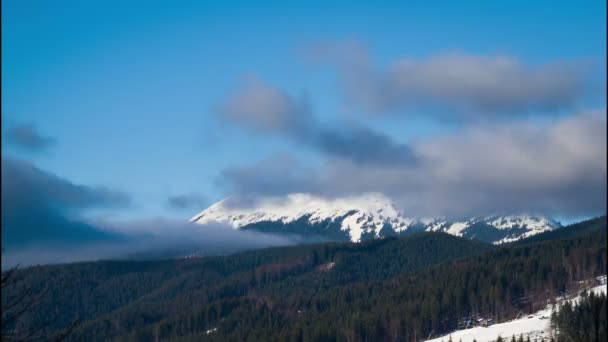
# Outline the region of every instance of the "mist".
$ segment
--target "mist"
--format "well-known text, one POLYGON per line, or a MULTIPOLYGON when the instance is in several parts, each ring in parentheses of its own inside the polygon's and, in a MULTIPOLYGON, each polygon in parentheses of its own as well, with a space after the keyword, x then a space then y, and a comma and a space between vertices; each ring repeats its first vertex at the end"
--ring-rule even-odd
POLYGON ((2 270, 18 265, 23 267, 46 264, 52 264, 106 260, 152 260, 232 254, 241 251, 268 247, 293 245, 303 242, 303 237, 294 235, 276 235, 247 230, 236 230, 227 225, 217 223, 204 225, 159 219, 124 222, 107 222, 95 221, 89 223, 120 238, 111 241, 105 240, 94 240, 80 243, 58 242, 39 242, 4 250, 2 254, 2 270))

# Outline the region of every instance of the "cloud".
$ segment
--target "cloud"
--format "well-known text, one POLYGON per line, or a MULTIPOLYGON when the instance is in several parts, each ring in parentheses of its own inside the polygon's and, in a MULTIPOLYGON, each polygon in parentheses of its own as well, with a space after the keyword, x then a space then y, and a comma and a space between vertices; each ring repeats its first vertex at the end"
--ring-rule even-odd
POLYGON ((2 181, 1 185, 2 209, 2 244, 3 249, 23 246, 36 241, 71 242, 79 242, 90 240, 115 238, 115 236, 99 231, 94 227, 82 221, 79 216, 84 210, 94 208, 118 208, 128 206, 130 202, 130 197, 123 193, 102 187, 91 187, 83 185, 77 185, 38 168, 29 162, 4 156, 2 160, 2 181))
MULTIPOLYGON (((18 264, 27 265, 121 258, 149 259, 182 257, 189 251, 211 255, 232 253, 246 249, 293 244, 299 242, 299 237, 278 236, 253 232, 237 231, 228 226, 219 224, 201 225, 158 218, 124 221, 88 217, 85 212, 89 209, 129 208, 131 201, 130 197, 121 192, 101 187, 93 187, 75 184, 39 168, 27 161, 2 156, 2 268, 18 264)), ((198 194, 172 196, 173 204, 178 206, 191 205, 202 199, 198 194)))
POLYGON ((68 209, 75 208, 102 207, 123 207, 130 204, 130 197, 122 192, 112 190, 105 187, 93 187, 76 184, 45 171, 26 161, 3 155, 2 162, 2 196, 12 203, 34 202, 39 203, 48 203, 57 208, 64 208, 68 209))
POLYGON ((177 210, 192 209, 192 208, 199 209, 203 207, 208 201, 205 197, 199 194, 193 193, 189 193, 185 194, 182 194, 170 196, 167 198, 167 202, 166 204, 168 208, 177 210))
POLYGON ((2 260, 2 269, 18 264, 22 266, 41 264, 104 260, 111 259, 133 259, 146 260, 176 258, 182 258, 191 253, 198 255, 224 255, 250 249, 278 246, 283 246, 301 243, 302 238, 298 236, 292 236, 267 234, 253 231, 238 231, 227 225, 217 224, 200 225, 157 218, 144 220, 120 222, 103 220, 97 220, 89 222, 92 226, 101 227, 109 234, 113 234, 122 237, 121 239, 105 240, 91 240, 79 245, 61 245, 40 241, 22 248, 3 251, 2 260))
POLYGON ((17 125, 12 125, 5 131, 5 140, 7 144, 16 146, 24 150, 32 152, 38 152, 46 150, 57 142, 54 138, 40 134, 34 124, 15 124, 17 125))
POLYGON ((255 189, 258 193, 272 195, 294 192, 309 192, 325 196, 340 196, 370 192, 380 192, 394 199, 406 215, 415 216, 462 216, 498 213, 540 213, 550 215, 592 215, 606 212, 606 111, 602 111, 583 113, 542 123, 528 121, 505 124, 481 123, 452 134, 419 141, 411 146, 418 159, 416 164, 356 164, 352 160, 330 159, 319 169, 306 169, 296 162, 285 164, 276 169, 277 163, 262 163, 236 168, 221 174, 221 183, 233 185, 233 189, 245 193, 255 189), (270 179, 274 180, 272 190, 264 192, 270 179))
POLYGON ((344 129, 328 130, 320 129, 317 133, 313 140, 322 151, 331 156, 335 156, 352 161, 357 164, 379 164, 390 165, 399 164, 403 165, 408 164, 414 164, 417 158, 409 146, 395 142, 392 138, 382 133, 374 131, 368 128, 357 126, 344 129))
POLYGON ((266 134, 270 133, 280 135, 298 143, 317 150, 324 154, 337 158, 351 160, 357 164, 376 163, 415 163, 415 157, 407 145, 396 142, 389 136, 360 125, 349 123, 339 123, 330 127, 322 124, 317 121, 311 112, 309 102, 306 98, 299 101, 280 89, 266 84, 257 78, 253 83, 240 87, 238 91, 230 95, 219 107, 219 114, 221 118, 257 132, 266 134))
POLYGON ((313 125, 308 100, 304 97, 298 101, 278 88, 268 85, 257 78, 253 77, 229 95, 227 100, 219 106, 217 111, 223 119, 266 133, 283 133, 296 134, 300 128, 307 129, 313 125))
POLYGON ((476 55, 461 53, 447 53, 435 55, 423 59, 405 58, 397 59, 381 69, 373 65, 365 47, 355 41, 335 44, 329 48, 327 44, 311 47, 307 57, 314 56, 313 61, 329 63, 334 66, 349 105, 374 113, 408 113, 408 109, 425 109, 425 115, 434 115, 444 119, 471 120, 518 116, 531 112, 548 113, 553 110, 570 108, 583 93, 586 85, 586 67, 579 63, 557 62, 540 65, 527 65, 513 57, 501 55, 476 55))

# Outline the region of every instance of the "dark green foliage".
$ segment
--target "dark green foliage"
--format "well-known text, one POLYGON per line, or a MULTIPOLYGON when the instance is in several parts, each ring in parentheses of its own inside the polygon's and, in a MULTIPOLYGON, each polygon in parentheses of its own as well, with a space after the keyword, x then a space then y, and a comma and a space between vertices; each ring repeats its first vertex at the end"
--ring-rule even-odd
MULTIPOLYGON (((251 251, 232 256, 211 257, 181 260, 144 262, 130 261, 109 261, 33 267, 16 272, 16 284, 2 293, 2 302, 20 289, 30 285, 35 292, 47 289, 48 295, 35 311, 27 314, 21 322, 25 328, 43 320, 52 312, 54 316, 52 328, 59 329, 66 327, 76 318, 86 322, 110 314, 114 318, 120 317, 120 323, 114 319, 110 319, 113 325, 103 331, 128 329, 153 322, 158 322, 161 318, 197 308, 200 304, 219 299, 241 297, 249 291, 269 283, 291 279, 297 280, 304 289, 327 287, 363 280, 383 280, 397 275, 413 272, 444 261, 478 254, 492 247, 482 243, 460 239, 441 233, 415 235, 404 239, 391 238, 366 242, 361 244, 339 243, 273 248, 251 251), (316 268, 334 261, 337 266, 329 272, 320 272, 316 268), (306 275, 300 278, 295 278, 298 274, 306 275), (145 309, 143 314, 136 313, 145 309)), ((225 314, 224 306, 233 303, 224 299, 209 309, 211 319, 225 314)))
POLYGON ((606 298, 606 294, 596 295, 583 293, 580 302, 574 307, 567 302, 561 307, 558 313, 552 316, 552 323, 556 329, 557 341, 595 341, 593 342, 605 341, 608 337, 607 332, 608 330, 606 298))
POLYGON ((61 329, 76 316, 86 321, 74 332, 73 338, 80 340, 152 341, 157 340, 192 341, 206 340, 219 341, 415 341, 454 330, 463 316, 492 318, 496 321, 513 318, 519 311, 531 312, 545 305, 547 301, 582 280, 606 273, 605 229, 587 234, 522 246, 494 247, 441 233, 413 235, 403 239, 390 238, 355 244, 328 244, 265 249, 231 256, 157 262, 103 262, 29 268, 18 273, 22 284, 44 284, 53 295, 30 315, 24 324, 33 323, 52 312, 59 312, 62 317, 54 328, 61 329))

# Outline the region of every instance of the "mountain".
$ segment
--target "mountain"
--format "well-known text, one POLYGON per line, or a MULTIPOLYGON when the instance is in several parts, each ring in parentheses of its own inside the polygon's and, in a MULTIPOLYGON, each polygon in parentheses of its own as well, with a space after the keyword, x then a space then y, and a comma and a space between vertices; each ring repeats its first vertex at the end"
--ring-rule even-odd
POLYGON ((452 235, 497 244, 512 242, 561 227, 559 223, 541 216, 519 215, 511 215, 505 216, 497 215, 450 220, 439 218, 415 218, 403 215, 390 199, 380 194, 373 193, 357 196, 332 199, 326 199, 307 194, 291 194, 286 197, 267 197, 258 199, 252 202, 233 197, 229 197, 209 207, 193 217, 190 222, 205 224, 216 222, 229 224, 236 229, 250 229, 272 233, 298 234, 309 237, 339 241, 347 241, 358 242, 390 236, 402 236, 423 231, 446 232, 452 235))

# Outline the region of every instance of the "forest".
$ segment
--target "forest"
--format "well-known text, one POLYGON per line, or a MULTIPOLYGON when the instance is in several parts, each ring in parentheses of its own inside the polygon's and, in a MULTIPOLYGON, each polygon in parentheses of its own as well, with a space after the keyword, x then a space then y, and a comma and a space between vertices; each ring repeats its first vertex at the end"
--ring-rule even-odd
POLYGON ((589 293, 583 291, 580 302, 575 306, 567 302, 558 310, 554 311, 551 318, 552 327, 555 332, 557 342, 576 341, 605 341, 608 337, 606 294, 594 295, 594 292, 589 293))
MULTIPOLYGON (((332 243, 263 249, 225 256, 158 261, 107 261, 31 267, 15 271, 10 284, 3 286, 2 299, 3 307, 25 292, 45 295, 42 299, 12 323, 2 326, 3 332, 41 330, 48 336, 58 336, 69 328, 66 340, 167 341, 416 341, 454 331, 465 317, 484 317, 499 322, 513 318, 520 313, 532 313, 561 295, 579 290, 580 282, 606 273, 606 216, 536 236, 533 240, 497 246, 440 233, 421 233, 403 238, 389 238, 361 243, 332 243)), ((565 335, 570 329, 565 325, 570 320, 556 317, 556 324, 565 335)), ((589 296, 590 307, 601 307, 600 298, 589 296)), ((574 316, 589 306, 570 308, 574 316)), ((3 310, 3 318, 11 313, 3 310)))

